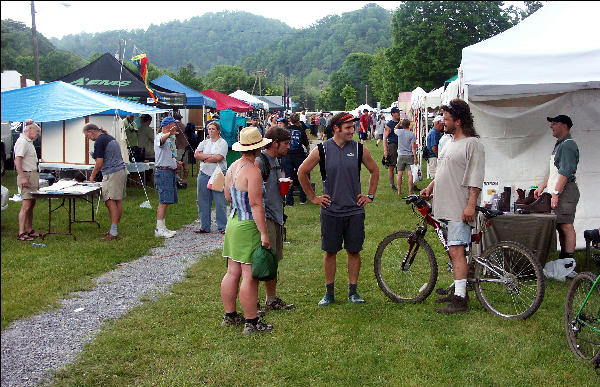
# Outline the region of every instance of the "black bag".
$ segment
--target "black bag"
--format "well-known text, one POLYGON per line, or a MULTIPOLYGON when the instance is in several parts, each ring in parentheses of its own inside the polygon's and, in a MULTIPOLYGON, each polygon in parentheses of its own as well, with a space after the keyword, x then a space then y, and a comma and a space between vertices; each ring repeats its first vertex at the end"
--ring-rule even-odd
POLYGON ((261 245, 255 249, 252 255, 252 277, 260 281, 269 281, 275 279, 277 275, 278 263, 277 259, 272 249, 266 249, 261 245))
POLYGON ((428 160, 428 159, 430 156, 428 148, 425 144, 422 149, 422 158, 426 160, 428 160))

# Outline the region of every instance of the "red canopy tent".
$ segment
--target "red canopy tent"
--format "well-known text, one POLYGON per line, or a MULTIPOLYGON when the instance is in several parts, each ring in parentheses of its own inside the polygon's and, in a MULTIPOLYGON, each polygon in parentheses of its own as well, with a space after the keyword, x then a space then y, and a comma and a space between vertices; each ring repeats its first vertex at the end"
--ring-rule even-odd
POLYGON ((220 92, 210 89, 205 90, 200 93, 215 100, 217 104, 217 111, 224 110, 228 108, 236 112, 249 112, 253 110, 253 106, 235 98, 220 92))

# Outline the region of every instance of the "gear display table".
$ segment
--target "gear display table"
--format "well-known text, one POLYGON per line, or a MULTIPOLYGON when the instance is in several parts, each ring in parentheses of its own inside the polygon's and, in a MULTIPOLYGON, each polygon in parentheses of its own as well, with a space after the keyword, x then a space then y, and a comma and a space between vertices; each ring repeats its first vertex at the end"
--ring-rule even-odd
POLYGON ((529 248, 534 254, 543 267, 546 262, 549 254, 556 251, 556 215, 552 214, 527 214, 505 213, 504 215, 498 216, 488 221, 480 213, 478 217, 478 221, 482 228, 487 228, 487 232, 483 233, 483 248, 485 249, 500 241, 506 240, 518 242, 529 248))

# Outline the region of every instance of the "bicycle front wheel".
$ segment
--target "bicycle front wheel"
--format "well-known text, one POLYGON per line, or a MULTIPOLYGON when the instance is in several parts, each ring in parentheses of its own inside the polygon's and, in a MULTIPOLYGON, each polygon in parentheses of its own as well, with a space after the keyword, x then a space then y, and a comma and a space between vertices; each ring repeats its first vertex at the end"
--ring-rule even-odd
POLYGON ((436 283, 438 271, 437 264, 433 251, 427 242, 421 237, 416 238, 412 244, 412 251, 410 247, 409 237, 411 233, 407 231, 399 231, 389 235, 379 244, 374 261, 374 270, 377 281, 382 291, 394 302, 421 302, 430 295, 436 283), (402 264, 409 250, 415 254, 412 264, 406 263, 403 269, 402 264))
POLYGON ((590 292, 597 277, 592 273, 584 272, 577 275, 573 280, 568 290, 565 305, 564 317, 566 337, 570 348, 577 356, 589 360, 597 356, 600 350, 600 323, 599 319, 600 307, 600 290, 598 285, 590 295, 590 292), (585 300, 589 293, 589 299, 585 300))
POLYGON ((543 300, 545 289, 545 281, 541 265, 530 250, 519 243, 503 241, 496 244, 484 252, 481 262, 477 262, 475 269, 475 291, 478 299, 483 307, 490 312, 501 317, 519 319, 525 319, 532 315, 538 308, 543 300))

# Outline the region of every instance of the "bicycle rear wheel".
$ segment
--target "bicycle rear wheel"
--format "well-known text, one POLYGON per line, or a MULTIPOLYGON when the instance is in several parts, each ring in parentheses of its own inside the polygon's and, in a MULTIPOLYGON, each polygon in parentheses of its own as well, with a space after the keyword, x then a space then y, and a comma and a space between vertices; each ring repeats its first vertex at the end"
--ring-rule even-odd
POLYGON ((530 250, 521 244, 515 242, 501 241, 485 251, 482 260, 483 265, 477 262, 475 268, 475 291, 478 299, 484 308, 490 312, 501 317, 519 319, 525 319, 532 315, 538 308, 543 300, 545 289, 545 281, 541 265, 530 250))
POLYGON ((436 283, 438 271, 437 264, 433 251, 427 242, 421 237, 415 238, 413 250, 417 252, 411 265, 402 269, 402 262, 405 257, 410 246, 408 238, 411 232, 405 231, 399 231, 389 235, 379 244, 374 261, 374 270, 377 281, 382 291, 394 302, 421 302, 430 295, 436 283))
POLYGON ((578 274, 573 280, 568 290, 565 305, 564 317, 566 337, 570 348, 577 356, 589 360, 598 356, 600 349, 600 334, 594 331, 592 327, 599 331, 600 327, 600 289, 597 285, 582 309, 582 306, 596 279, 596 275, 588 272, 584 272, 578 274), (581 310, 578 319, 575 315, 581 310))

